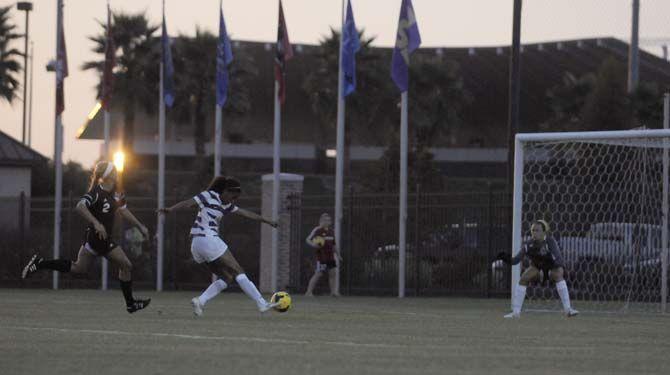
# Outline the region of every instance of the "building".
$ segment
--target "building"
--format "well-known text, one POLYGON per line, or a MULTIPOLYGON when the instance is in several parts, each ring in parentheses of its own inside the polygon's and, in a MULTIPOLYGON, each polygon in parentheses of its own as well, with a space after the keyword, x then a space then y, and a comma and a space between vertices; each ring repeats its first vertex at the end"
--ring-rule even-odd
MULTIPOLYGON (((431 150, 435 161, 446 176, 467 178, 505 178, 507 136, 510 48, 506 46, 495 47, 447 48, 422 48, 417 53, 443 56, 457 63, 464 87, 472 96, 472 103, 463 112, 463 125, 436 141, 436 147, 431 150)), ((521 86, 521 132, 535 132, 551 111, 551 104, 547 99, 547 91, 562 82, 565 73, 569 72, 578 77, 588 73, 596 72, 606 58, 613 58, 626 65, 629 47, 627 43, 613 38, 599 38, 522 45, 521 86)), ((234 49, 245 50, 256 64, 258 75, 250 82, 253 107, 248 115, 224 120, 223 158, 237 172, 267 173, 271 170, 273 107, 273 45, 269 43, 235 42, 234 49)), ((287 101, 282 114, 282 170, 294 173, 314 173, 319 150, 316 146, 316 137, 324 137, 329 149, 335 147, 335 132, 330 132, 324 136, 315 131, 319 119, 311 112, 308 94, 303 90, 301 80, 311 68, 318 46, 295 46, 297 56, 287 64, 287 101)), ((168 113, 166 142, 168 169, 176 170, 188 168, 188 161, 195 157, 194 130, 187 124, 172 122, 168 113)), ((133 151, 150 169, 156 166, 158 119, 141 112, 137 117, 135 129, 133 151)), ((355 124, 348 124, 352 140, 351 165, 378 160, 386 148, 381 136, 355 124)), ((670 63, 654 55, 640 51, 640 81, 657 82, 663 88, 670 88, 670 63)), ((101 112, 93 112, 80 131, 79 139, 103 139, 103 124, 101 112)), ((208 155, 213 154, 214 110, 206 123, 210 124, 204 152, 208 155)), ((117 132, 123 122, 120 111, 112 110, 112 135, 117 132)), ((325 170, 326 174, 332 172, 334 163, 330 159, 325 170)), ((390 55, 391 49, 380 49, 382 54, 390 55)))
POLYGON ((32 173, 34 168, 39 164, 47 162, 47 158, 1 131, 0 132, 0 212, 4 213, 0 217, 0 226, 5 229, 12 229, 17 227, 19 222, 16 218, 20 215, 21 199, 22 194, 25 199, 23 202, 24 208, 27 213, 29 208, 28 204, 31 193, 32 173))

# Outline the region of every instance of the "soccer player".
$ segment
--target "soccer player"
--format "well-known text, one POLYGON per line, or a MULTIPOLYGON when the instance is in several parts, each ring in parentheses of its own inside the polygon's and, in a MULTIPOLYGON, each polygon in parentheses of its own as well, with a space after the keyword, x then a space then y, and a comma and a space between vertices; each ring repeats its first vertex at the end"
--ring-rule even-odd
POLYGON ((31 274, 40 270, 53 270, 66 273, 86 273, 92 262, 98 257, 103 256, 119 268, 118 276, 128 312, 132 313, 145 308, 149 305, 151 299, 134 299, 132 289, 132 264, 122 249, 110 238, 113 232, 114 218, 117 211, 139 229, 145 238, 148 238, 148 230, 131 212, 127 207, 124 195, 116 191, 117 172, 112 162, 102 161, 97 163, 91 176, 88 191, 81 199, 76 206, 76 211, 89 223, 85 231, 83 243, 78 252, 77 260, 73 262, 67 259, 58 259, 46 260, 35 253, 21 273, 24 279, 31 274))
POLYGON ((191 198, 159 211, 164 214, 176 210, 192 207, 197 205, 199 209, 196 219, 190 231, 191 240, 191 252, 195 263, 205 264, 211 272, 219 277, 198 297, 193 298, 191 302, 196 316, 201 316, 207 302, 227 288, 228 284, 233 282, 233 277, 245 294, 255 302, 260 312, 265 312, 277 305, 266 302, 254 284, 250 281, 224 241, 219 235, 219 224, 222 218, 229 214, 235 214, 270 225, 276 228, 278 224, 257 214, 236 206, 235 202, 241 193, 241 186, 239 181, 233 177, 217 176, 211 182, 206 190, 191 198))
POLYGON ((331 295, 336 297, 340 296, 337 286, 336 277, 337 279, 338 267, 336 258, 341 259, 336 249, 334 234, 332 227, 332 217, 327 213, 323 213, 320 217, 318 226, 313 229, 306 239, 306 243, 311 247, 316 249, 316 266, 314 274, 309 281, 307 290, 305 295, 309 297, 313 297, 313 291, 319 280, 322 274, 328 272, 328 277, 331 295))
POLYGON ((521 250, 516 256, 512 257, 508 254, 500 254, 498 258, 510 264, 515 265, 522 261, 524 257, 530 258, 530 265, 521 276, 518 284, 514 293, 512 305, 512 312, 504 316, 506 318, 519 318, 525 297, 527 287, 531 281, 539 277, 541 271, 545 273, 549 272, 550 277, 554 281, 564 309, 565 314, 569 317, 578 316, 578 311, 572 308, 567 285, 564 279, 564 271, 562 258, 559 247, 555 239, 548 233, 549 229, 548 223, 543 220, 535 220, 531 226, 531 239, 524 244, 521 250))

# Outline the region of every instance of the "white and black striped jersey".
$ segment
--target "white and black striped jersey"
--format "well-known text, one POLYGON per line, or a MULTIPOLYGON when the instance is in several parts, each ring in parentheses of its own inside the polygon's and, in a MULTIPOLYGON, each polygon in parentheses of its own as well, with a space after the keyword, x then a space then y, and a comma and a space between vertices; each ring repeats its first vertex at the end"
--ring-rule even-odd
POLYGON ((217 192, 211 191, 204 191, 193 197, 200 209, 190 232, 191 235, 218 236, 219 234, 219 224, 223 216, 234 212, 238 210, 238 207, 231 203, 223 205, 217 192))

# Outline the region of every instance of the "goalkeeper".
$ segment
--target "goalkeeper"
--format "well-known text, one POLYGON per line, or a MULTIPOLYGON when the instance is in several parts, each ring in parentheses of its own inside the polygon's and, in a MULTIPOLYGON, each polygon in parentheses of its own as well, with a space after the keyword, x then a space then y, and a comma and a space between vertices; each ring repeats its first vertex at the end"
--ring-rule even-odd
POLYGON ((541 271, 546 275, 548 274, 555 283, 557 291, 560 297, 565 314, 569 317, 578 316, 578 311, 573 309, 571 306, 568 288, 564 278, 563 262, 559 247, 556 241, 549 233, 549 226, 547 222, 543 220, 535 220, 531 226, 531 239, 525 242, 521 250, 516 256, 512 257, 508 254, 502 253, 498 254, 498 259, 510 264, 515 265, 522 261, 524 257, 528 257, 530 261, 530 265, 521 276, 519 282, 514 292, 512 302, 512 312, 506 315, 505 318, 518 318, 520 314, 525 297, 527 287, 530 282, 538 278, 541 271))
POLYGON ((305 241, 308 245, 316 250, 316 267, 314 275, 310 279, 305 296, 313 297, 313 291, 322 274, 327 272, 331 295, 338 298, 339 294, 337 283, 338 263, 341 259, 336 249, 334 234, 332 227, 332 217, 327 213, 323 213, 320 217, 318 226, 313 229, 305 241))

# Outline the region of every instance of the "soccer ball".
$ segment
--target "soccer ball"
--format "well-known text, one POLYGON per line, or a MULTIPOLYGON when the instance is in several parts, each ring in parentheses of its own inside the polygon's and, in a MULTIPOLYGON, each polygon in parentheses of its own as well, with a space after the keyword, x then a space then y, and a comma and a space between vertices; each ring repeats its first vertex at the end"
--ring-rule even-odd
POLYGON ((325 240, 324 238, 320 236, 317 236, 313 238, 312 242, 319 247, 323 247, 325 244, 325 240))
POLYGON ((292 304, 290 295, 286 292, 281 291, 273 294, 271 298, 271 303, 279 303, 274 309, 279 312, 285 312, 289 310, 292 304))

